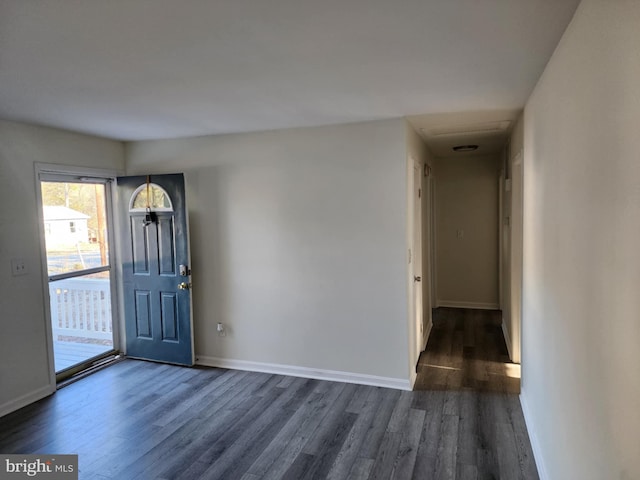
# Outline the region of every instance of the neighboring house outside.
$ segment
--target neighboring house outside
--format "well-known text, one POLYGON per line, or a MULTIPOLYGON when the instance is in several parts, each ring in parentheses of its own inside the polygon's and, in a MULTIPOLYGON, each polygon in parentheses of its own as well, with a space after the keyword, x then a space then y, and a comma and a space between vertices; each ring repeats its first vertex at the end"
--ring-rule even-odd
POLYGON ((43 206, 44 226, 47 248, 58 247, 71 247, 76 245, 80 242, 89 242, 89 232, 87 223, 90 216, 64 206, 43 206))

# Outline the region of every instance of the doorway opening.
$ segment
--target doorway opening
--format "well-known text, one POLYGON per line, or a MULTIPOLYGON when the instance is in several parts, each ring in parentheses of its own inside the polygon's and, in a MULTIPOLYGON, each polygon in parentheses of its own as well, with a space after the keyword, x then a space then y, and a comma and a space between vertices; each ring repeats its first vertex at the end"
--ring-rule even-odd
POLYGON ((40 191, 46 261, 54 366, 56 379, 60 381, 94 365, 102 359, 116 354, 117 324, 114 320, 114 285, 112 268, 111 231, 112 233, 110 179, 43 172, 39 172, 40 191))

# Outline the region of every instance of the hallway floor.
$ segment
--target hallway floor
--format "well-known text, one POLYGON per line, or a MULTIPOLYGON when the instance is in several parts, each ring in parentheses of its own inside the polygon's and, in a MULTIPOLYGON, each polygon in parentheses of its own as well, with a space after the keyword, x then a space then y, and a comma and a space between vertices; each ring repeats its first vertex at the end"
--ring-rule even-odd
POLYGON ((418 396, 413 399, 416 409, 423 402, 439 413, 436 417, 440 423, 433 426, 433 436, 440 438, 438 454, 454 459, 455 475, 432 478, 481 479, 539 479, 519 398, 520 380, 520 367, 510 362, 501 327, 500 311, 447 308, 434 309, 433 326, 427 347, 419 359, 417 380, 414 388, 425 393, 426 397, 418 396))
POLYGON ((420 357, 418 364, 418 379, 414 389, 423 390, 447 390, 497 392, 516 394, 520 393, 520 366, 510 361, 501 326, 501 315, 499 311, 449 308, 439 308, 434 310, 433 319, 433 326, 427 347, 420 357))

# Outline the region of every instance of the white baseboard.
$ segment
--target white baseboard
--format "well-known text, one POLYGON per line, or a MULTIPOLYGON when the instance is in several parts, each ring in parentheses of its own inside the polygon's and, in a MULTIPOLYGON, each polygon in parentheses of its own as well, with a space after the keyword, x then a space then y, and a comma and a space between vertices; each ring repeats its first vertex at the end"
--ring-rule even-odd
POLYGON ((410 388, 409 390, 413 390, 417 379, 417 371, 416 373, 417 363, 415 368, 411 369, 409 382, 410 388))
POLYGON ((501 326, 502 324, 502 330, 505 341, 507 348, 510 360, 513 361, 512 349, 512 345, 510 336, 506 327, 504 320, 503 320, 501 326))
POLYGON ((486 303, 476 302, 454 301, 438 300, 437 303, 438 307, 463 308, 472 309, 495 310, 499 310, 500 307, 498 303, 486 303))
POLYGON ((428 342, 429 337, 433 327, 433 323, 430 321, 427 326, 427 329, 423 337, 422 351, 424 351, 428 342))
POLYGON ((540 480, 550 480, 545 464, 542 453, 540 441, 535 428, 532 416, 524 396, 520 393, 519 397, 522 410, 534 456, 535 463, 537 468, 540 480))
POLYGON ((197 365, 274 374, 341 382, 383 387, 402 390, 412 390, 413 382, 409 379, 404 379, 346 372, 277 364, 230 359, 206 356, 196 355, 196 363, 197 365))
POLYGON ((55 386, 47 385, 0 405, 0 417, 1 417, 26 406, 50 395, 54 393, 56 390, 55 386))

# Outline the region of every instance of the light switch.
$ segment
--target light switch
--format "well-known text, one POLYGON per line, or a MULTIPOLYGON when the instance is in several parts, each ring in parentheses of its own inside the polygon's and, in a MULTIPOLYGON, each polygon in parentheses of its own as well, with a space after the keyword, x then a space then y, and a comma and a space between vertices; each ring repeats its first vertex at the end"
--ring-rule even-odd
POLYGON ((22 258, 12 258, 11 261, 12 276, 17 276, 24 275, 28 273, 28 269, 25 260, 22 258))
POLYGON ((456 235, 458 239, 462 239, 464 236, 464 231, 462 229, 458 229, 456 232, 456 235))

